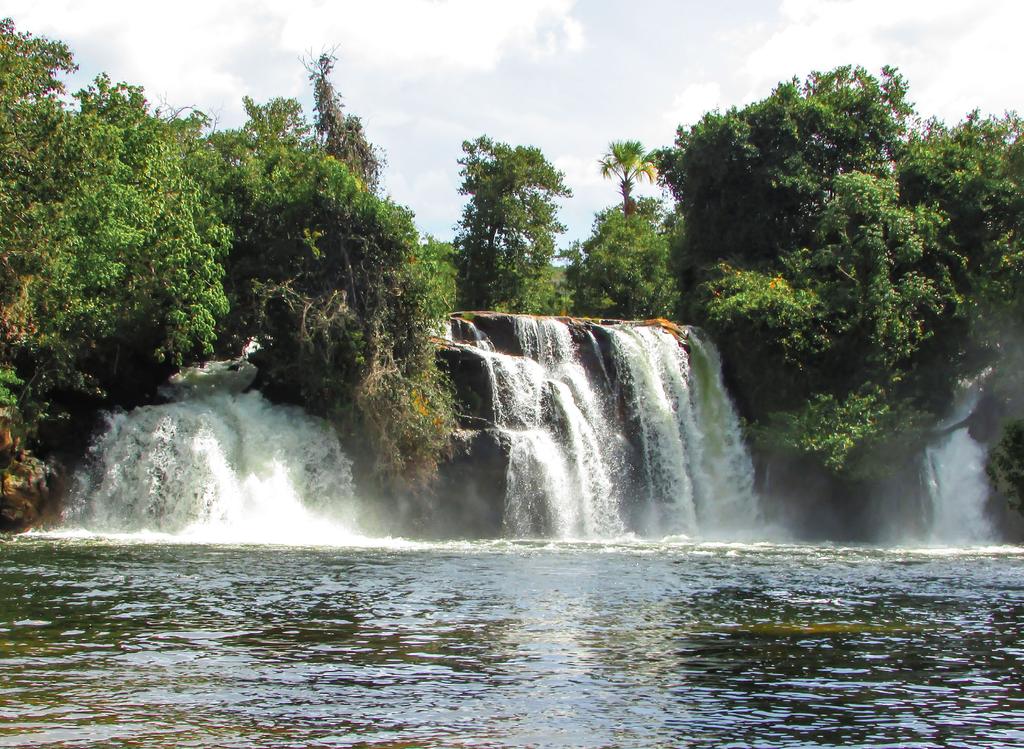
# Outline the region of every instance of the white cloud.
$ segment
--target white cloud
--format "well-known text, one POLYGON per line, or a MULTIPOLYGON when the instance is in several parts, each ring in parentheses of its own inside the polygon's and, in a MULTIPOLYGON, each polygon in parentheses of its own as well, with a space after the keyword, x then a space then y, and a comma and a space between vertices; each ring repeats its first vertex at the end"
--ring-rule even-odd
POLYGON ((113 77, 144 84, 152 99, 165 94, 173 103, 194 103, 206 108, 228 107, 228 125, 239 119, 242 94, 263 98, 275 95, 292 96, 304 93, 306 82, 297 59, 336 46, 344 67, 411 79, 493 70, 504 58, 519 56, 535 59, 579 51, 584 45, 582 25, 573 17, 574 0, 519 0, 513 3, 466 0, 297 0, 288 3, 277 0, 180 0, 176 3, 146 3, 135 0, 112 0, 101 8, 72 0, 11 0, 3 12, 14 17, 19 28, 65 40, 81 56, 84 49, 95 69, 109 71, 113 77))
POLYGON ((585 46, 585 36, 583 26, 580 22, 567 15, 563 18, 562 27, 564 35, 564 41, 566 50, 570 52, 579 52, 583 50, 585 46))
POLYGON ((456 173, 452 170, 436 169, 408 174, 403 170, 390 169, 385 176, 385 187, 390 196, 398 203, 415 207, 416 223, 420 226, 436 226, 440 238, 446 238, 461 211, 464 198, 458 193, 459 181, 456 173))
POLYGON ((554 166, 565 174, 565 183, 577 194, 581 188, 590 188, 603 185, 606 181, 601 175, 597 156, 560 155, 553 160, 554 166))
POLYGON ((717 82, 706 81, 688 85, 676 96, 670 111, 666 113, 665 118, 673 126, 686 126, 694 124, 707 112, 722 107, 722 92, 721 87, 717 82))
POLYGON ((749 50, 739 71, 747 83, 746 101, 764 97, 778 81, 845 64, 859 64, 876 73, 885 64, 895 65, 911 84, 911 96, 924 116, 937 115, 952 122, 960 119, 970 108, 981 107, 983 111, 1000 113, 1014 102, 1006 101, 1019 65, 1019 34, 1024 25, 1024 4, 1013 0, 974 0, 970 3, 921 0, 781 0, 780 21, 773 33, 749 50))
POLYGON ((506 54, 521 52, 536 55, 547 55, 580 48, 582 31, 571 15, 574 0, 518 0, 512 3, 475 0, 422 0, 330 1, 302 0, 288 6, 281 34, 282 45, 295 51, 338 42, 346 56, 370 66, 388 69, 408 75, 443 72, 447 70, 492 70, 506 54))

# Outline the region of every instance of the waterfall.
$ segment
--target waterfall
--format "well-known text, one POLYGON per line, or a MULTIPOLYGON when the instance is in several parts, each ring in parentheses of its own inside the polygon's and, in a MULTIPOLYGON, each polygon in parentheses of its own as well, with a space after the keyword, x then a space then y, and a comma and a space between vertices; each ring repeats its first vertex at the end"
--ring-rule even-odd
POLYGON ((696 485, 702 494, 698 501, 705 532, 728 533, 737 527, 736 518, 749 516, 751 529, 761 520, 754 490, 754 469, 750 454, 743 442, 739 417, 724 385, 721 364, 717 349, 694 328, 689 328, 690 360, 695 386, 692 391, 696 397, 695 409, 696 417, 688 425, 701 426, 692 434, 692 441, 700 443, 699 480, 696 485))
POLYGON ((612 475, 616 451, 607 413, 579 361, 567 326, 558 320, 515 317, 515 335, 526 356, 502 354, 470 323, 460 321, 470 342, 484 360, 490 381, 496 425, 504 432, 511 445, 507 478, 507 493, 504 517, 506 530, 512 536, 605 537, 622 535, 626 529, 618 509, 612 475))
POLYGON ((738 417, 724 389, 717 351, 692 328, 681 331, 686 341, 657 325, 613 324, 513 316, 510 328, 517 353, 505 353, 470 320, 453 319, 452 345, 471 347, 484 362, 490 383, 495 426, 510 444, 504 513, 506 533, 513 536, 553 536, 561 538, 608 538, 636 532, 646 536, 686 535, 727 536, 754 529, 759 517, 751 461, 742 441, 738 417), (598 337, 609 343, 603 351, 598 337))
POLYGON ((213 363, 201 369, 188 370, 174 380, 171 402, 108 415, 106 428, 90 448, 89 465, 76 476, 68 524, 102 532, 129 533, 152 532, 200 540, 237 542, 332 543, 353 535, 354 510, 350 464, 331 428, 294 407, 272 405, 257 392, 240 392, 255 375, 243 366, 213 363))
MULTIPOLYGON (((481 328, 465 318, 454 318, 444 338, 446 346, 471 364, 478 414, 468 422, 495 445, 500 520, 506 536, 593 539, 676 536, 722 538, 752 535, 760 521, 750 459, 742 442, 739 420, 724 388, 717 351, 696 330, 640 323, 608 323, 494 314, 481 328)), ((183 371, 164 393, 169 402, 108 415, 105 429, 92 445, 87 466, 76 475, 67 524, 105 533, 154 533, 200 541, 307 543, 336 543, 354 539, 362 511, 354 497, 350 463, 331 428, 297 408, 272 405, 257 392, 247 391, 256 370, 242 360, 183 371)))
MULTIPOLYGON (((923 460, 923 478, 930 506, 930 540, 936 543, 983 543, 993 540, 994 531, 985 509, 989 498, 989 484, 985 473, 986 449, 971 437, 968 426, 962 426, 946 434, 926 448, 923 460)), ((973 387, 968 389, 958 401, 951 417, 946 423, 947 428, 962 422, 972 414, 979 398, 978 389, 973 387)))
POLYGON ((630 406, 639 427, 645 482, 646 503, 643 524, 646 532, 663 531, 670 534, 693 534, 698 529, 693 481, 693 467, 697 445, 687 446, 687 436, 692 430, 684 425, 693 417, 689 392, 689 365, 682 348, 666 333, 650 328, 630 328, 612 330, 616 360, 622 363, 626 383, 631 393, 630 406))

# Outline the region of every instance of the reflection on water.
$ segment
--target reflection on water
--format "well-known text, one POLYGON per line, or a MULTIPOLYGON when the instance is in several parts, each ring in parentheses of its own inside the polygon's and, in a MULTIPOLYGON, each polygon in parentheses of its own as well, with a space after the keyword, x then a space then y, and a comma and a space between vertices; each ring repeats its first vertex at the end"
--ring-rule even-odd
POLYGON ((1021 627, 1024 622, 1024 557, 1018 548, 943 552, 730 545, 492 543, 347 549, 199 546, 23 538, 0 543, 0 746, 211 746, 538 747, 767 746, 1024 746, 1021 627))

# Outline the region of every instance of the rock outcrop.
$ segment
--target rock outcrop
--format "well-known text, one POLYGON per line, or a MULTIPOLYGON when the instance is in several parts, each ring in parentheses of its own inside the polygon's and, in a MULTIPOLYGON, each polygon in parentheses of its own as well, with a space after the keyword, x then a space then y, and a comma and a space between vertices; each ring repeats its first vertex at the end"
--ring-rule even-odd
POLYGON ((55 472, 45 463, 21 448, 9 429, 0 429, 0 532, 21 532, 36 526, 55 510, 55 493, 54 488, 57 483, 55 472))

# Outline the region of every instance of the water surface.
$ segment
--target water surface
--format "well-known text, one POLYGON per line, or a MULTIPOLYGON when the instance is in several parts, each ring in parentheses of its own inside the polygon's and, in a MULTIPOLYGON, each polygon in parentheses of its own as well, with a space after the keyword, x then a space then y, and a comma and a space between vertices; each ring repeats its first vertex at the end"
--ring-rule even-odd
POLYGON ((502 542, 427 545, 392 541, 353 547, 227 546, 29 536, 0 542, 0 746, 223 747, 541 747, 1024 746, 1024 644, 1024 556, 1019 548, 890 550, 772 545, 502 542))

